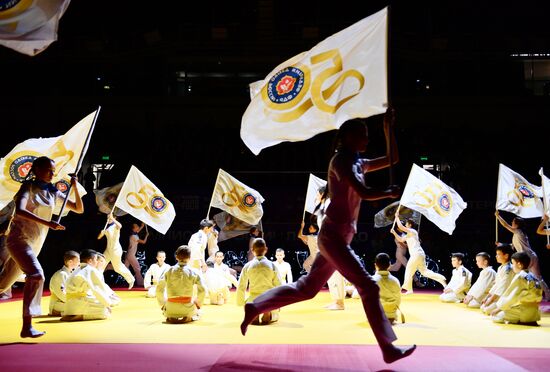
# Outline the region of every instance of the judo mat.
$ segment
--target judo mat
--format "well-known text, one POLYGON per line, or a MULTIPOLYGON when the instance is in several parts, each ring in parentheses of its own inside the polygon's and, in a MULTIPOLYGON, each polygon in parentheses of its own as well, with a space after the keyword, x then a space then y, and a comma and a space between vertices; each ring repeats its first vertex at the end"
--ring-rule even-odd
MULTIPOLYGON (((266 326, 250 326, 246 337, 240 334, 239 327, 243 313, 242 308, 234 304, 234 292, 230 303, 222 306, 204 305, 201 320, 192 323, 177 325, 165 323, 155 299, 145 298, 145 291, 117 291, 122 300, 108 320, 65 323, 54 317, 43 317, 34 319, 35 328, 47 331, 46 335, 37 339, 19 339, 21 308, 21 300, 0 301, 0 371, 16 371, 127 370, 244 371, 352 371, 367 370, 438 371, 547 371, 550 367, 550 314, 544 313, 538 326, 496 324, 478 310, 470 309, 461 304, 442 304, 435 293, 419 292, 402 298, 402 307, 407 323, 394 325, 399 345, 417 344, 418 348, 412 356, 388 366, 384 363, 362 309, 360 300, 347 298, 345 311, 332 311, 322 308, 331 301, 328 292, 321 292, 312 300, 282 308, 279 322, 266 326)), ((47 312, 49 297, 43 297, 43 312, 47 312)), ((549 305, 543 303, 543 311, 549 305)))

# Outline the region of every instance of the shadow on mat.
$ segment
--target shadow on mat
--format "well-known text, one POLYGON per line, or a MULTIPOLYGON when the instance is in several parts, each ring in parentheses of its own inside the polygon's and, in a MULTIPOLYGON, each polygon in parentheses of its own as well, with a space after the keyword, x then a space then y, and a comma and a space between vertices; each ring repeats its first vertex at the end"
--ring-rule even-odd
MULTIPOLYGON (((267 372, 298 372, 296 371, 305 372, 317 372, 322 367, 318 366, 290 365, 272 364, 265 362, 257 361, 253 361, 249 363, 227 362, 215 364, 208 370, 212 372, 235 371, 267 372)), ((323 366, 322 370, 329 372, 340 372, 344 369, 338 368, 327 368, 323 366)), ((359 371, 363 372, 366 370, 362 368, 355 369, 345 369, 351 372, 355 371, 359 372, 359 371)), ((385 369, 384 370, 380 370, 377 372, 390 372, 394 370, 385 369)))
POLYGON ((4 346, 19 345, 32 345, 39 344, 36 342, 14 342, 10 343, 0 343, 0 347, 4 346))

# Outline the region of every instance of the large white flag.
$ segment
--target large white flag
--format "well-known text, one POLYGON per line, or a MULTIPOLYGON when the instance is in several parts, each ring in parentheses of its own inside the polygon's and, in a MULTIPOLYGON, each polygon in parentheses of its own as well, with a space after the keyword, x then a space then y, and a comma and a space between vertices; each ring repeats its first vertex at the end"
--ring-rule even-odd
POLYGON ((57 31, 59 21, 68 7, 70 0, 9 0, 5 1, 0 1, 0 44, 24 54, 33 56, 43 51, 53 42, 57 40, 57 31))
POLYGON ((539 171, 539 173, 542 179, 542 188, 543 200, 544 214, 549 217, 550 217, 550 179, 544 175, 544 172, 542 167, 539 171))
POLYGON ((251 88, 252 101, 243 116, 241 126, 241 138, 256 156, 264 148, 286 141, 296 142, 308 139, 319 133, 339 128, 348 119, 372 116, 386 111, 387 97, 387 68, 386 64, 387 36, 387 8, 384 9, 329 37, 310 50, 302 53, 286 61, 277 67, 261 82, 252 83, 251 88))
POLYGON ((498 181, 496 209, 511 212, 520 217, 527 218, 541 217, 543 214, 543 205, 541 200, 542 194, 542 188, 529 183, 523 176, 502 164, 500 164, 498 181))
POLYGON ((176 215, 174 207, 172 204, 152 182, 141 172, 134 166, 132 166, 119 193, 114 206, 130 214, 139 220, 145 223, 164 235, 171 225, 176 215))
POLYGON ((306 195, 305 206, 305 211, 313 214, 316 206, 316 199, 319 189, 327 184, 328 182, 310 173, 309 177, 308 186, 306 195))
POLYGON ((467 206, 467 204, 456 191, 428 172, 415 164, 413 164, 409 177, 401 198, 401 204, 422 214, 444 231, 451 235, 455 228, 455 221, 467 206))
POLYGON ((257 191, 241 182, 220 168, 217 178, 213 193, 211 206, 215 207, 227 212, 233 216, 251 225, 257 225, 263 216, 263 209, 261 204, 265 201, 262 195, 257 191))
MULTIPOLYGON (((19 189, 22 182, 25 180, 34 160, 38 157, 43 156, 47 156, 54 160, 56 164, 56 172, 53 181, 60 190, 63 191, 62 181, 69 182, 69 173, 75 173, 80 155, 84 156, 87 150, 86 139, 92 125, 96 112, 94 111, 83 119, 62 136, 47 138, 35 138, 29 139, 15 146, 4 158, 0 159, 0 209, 7 205, 13 198, 15 194, 19 189)), ((81 196, 85 194, 84 188, 80 185, 81 196)))

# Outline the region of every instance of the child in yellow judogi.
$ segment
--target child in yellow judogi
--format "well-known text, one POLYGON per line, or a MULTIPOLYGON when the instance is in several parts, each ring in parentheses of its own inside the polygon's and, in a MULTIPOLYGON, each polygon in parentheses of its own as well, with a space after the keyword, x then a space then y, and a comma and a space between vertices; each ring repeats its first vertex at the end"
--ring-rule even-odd
POLYGON ((401 302, 401 285, 398 279, 393 276, 388 270, 390 266, 390 257, 385 253, 379 253, 375 259, 376 274, 372 277, 380 288, 380 301, 381 303, 387 318, 393 324, 397 318, 397 311, 401 302))
POLYGON ((175 255, 178 262, 168 270, 160 280, 157 286, 156 296, 159 304, 168 323, 186 323, 198 319, 198 312, 203 302, 205 294, 205 286, 200 276, 197 271, 188 265, 191 258, 191 249, 185 245, 177 248, 175 255), (197 297, 193 299, 193 293, 195 285, 197 289, 197 297))

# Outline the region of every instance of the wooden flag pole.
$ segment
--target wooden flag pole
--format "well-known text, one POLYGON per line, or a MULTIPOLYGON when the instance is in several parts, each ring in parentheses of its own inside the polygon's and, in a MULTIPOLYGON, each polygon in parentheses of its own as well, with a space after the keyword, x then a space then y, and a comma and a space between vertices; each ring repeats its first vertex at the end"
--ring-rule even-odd
MULTIPOLYGON (((98 106, 92 124, 88 133, 83 147, 82 148, 76 168, 74 173, 76 178, 76 176, 80 170, 83 161, 85 149, 87 149, 93 132, 95 127, 96 122, 102 106, 98 106)), ((59 223, 62 217, 62 213, 67 203, 70 193, 72 187, 72 183, 69 183, 68 189, 64 200, 59 213, 58 218, 56 222, 59 223)))

